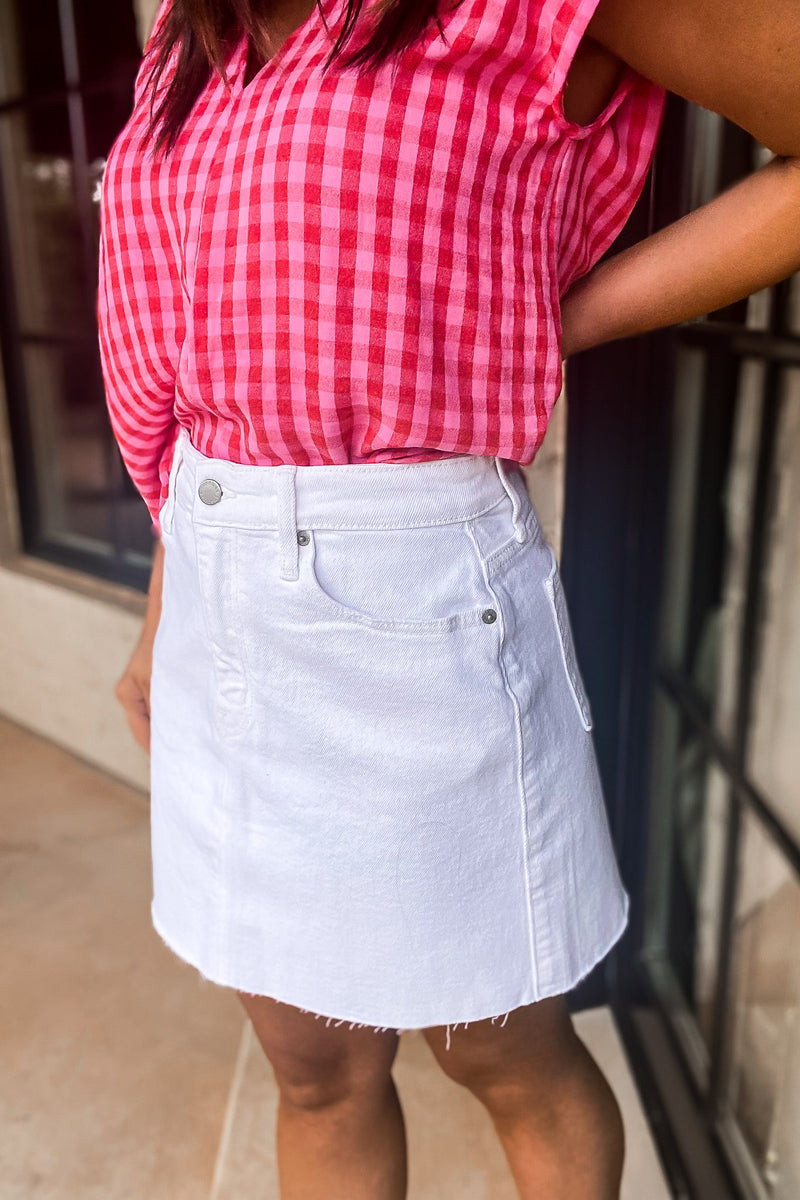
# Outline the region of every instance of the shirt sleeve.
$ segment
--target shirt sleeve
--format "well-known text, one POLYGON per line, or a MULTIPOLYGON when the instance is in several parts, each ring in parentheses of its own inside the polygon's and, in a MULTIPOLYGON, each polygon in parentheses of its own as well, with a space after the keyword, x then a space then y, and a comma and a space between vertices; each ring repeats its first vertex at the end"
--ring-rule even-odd
POLYGON ((153 34, 168 11, 171 0, 162 0, 136 79, 133 114, 110 149, 104 172, 101 192, 97 314, 100 355, 110 422, 126 469, 150 512, 153 534, 161 536, 159 514, 165 495, 178 424, 173 413, 178 364, 186 329, 180 271, 181 251, 168 175, 169 158, 154 161, 144 135, 149 118, 149 94, 144 91, 143 76, 151 64, 148 53, 153 34))
POLYGON ((579 125, 566 118, 563 107, 566 79, 581 40, 600 0, 549 0, 552 34, 547 65, 554 127, 565 141, 567 189, 562 211, 557 215, 560 223, 559 289, 562 296, 576 280, 586 274, 609 248, 625 226, 645 183, 657 147, 667 91, 625 64, 616 87, 601 113, 587 125, 579 125))

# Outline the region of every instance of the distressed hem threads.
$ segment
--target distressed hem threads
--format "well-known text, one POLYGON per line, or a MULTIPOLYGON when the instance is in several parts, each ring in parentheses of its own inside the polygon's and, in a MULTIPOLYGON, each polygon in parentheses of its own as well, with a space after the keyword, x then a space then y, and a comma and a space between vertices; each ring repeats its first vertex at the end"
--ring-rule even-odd
MULTIPOLYGON (((377 1033, 391 1030, 397 1033, 420 1031, 444 1022, 434 1022, 430 1025, 409 1027, 379 1026, 347 1018, 318 1013, 266 993, 251 992, 225 980, 207 975, 186 952, 178 948, 177 944, 165 932, 156 916, 153 902, 151 906, 151 922, 160 939, 171 952, 196 970, 201 980, 225 987, 230 987, 248 996, 261 996, 296 1009, 317 1019, 325 1020, 326 1026, 338 1027, 346 1023, 349 1028, 369 1028, 377 1033)), ((629 895, 624 891, 622 920, 613 932, 611 937, 586 967, 567 985, 520 1003, 505 1012, 490 1016, 446 1024, 446 1049, 450 1050, 450 1030, 462 1025, 466 1028, 477 1021, 490 1019, 493 1024, 502 1016, 501 1027, 505 1026, 508 1017, 515 1009, 555 994, 565 994, 583 980, 606 955, 622 935, 628 923, 630 903, 629 895)))
MULTIPOLYGON (((377 1033, 384 1032, 391 1030, 399 1035, 405 1032, 418 1032, 431 1026, 410 1027, 376 1026, 354 1021, 350 1021, 346 1018, 335 1018, 324 1014, 316 1013, 304 1008, 299 1008, 300 1012, 313 1015, 315 1019, 324 1019, 327 1028, 332 1022, 335 1028, 348 1022, 348 1028, 368 1028, 377 1033)), ((460 1023, 467 1029, 469 1021, 446 1024, 446 1049, 450 1049, 450 1031, 451 1027, 455 1030, 460 1023)), ((513 1009, 486 1019, 490 1019, 493 1024, 502 1016, 501 1028, 504 1024, 513 1009)), ((255 996, 264 994, 244 992, 244 989, 237 989, 245 994, 255 996)), ((278 1000, 274 997, 269 998, 284 1005, 288 1002, 278 1000)))

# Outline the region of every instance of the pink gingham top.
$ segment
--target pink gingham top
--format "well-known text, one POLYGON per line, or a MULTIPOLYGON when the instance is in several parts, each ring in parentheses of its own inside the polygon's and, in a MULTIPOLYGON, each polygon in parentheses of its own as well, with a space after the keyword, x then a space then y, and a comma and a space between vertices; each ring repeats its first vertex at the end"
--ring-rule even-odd
MULTIPOLYGON (((561 386, 559 297, 596 262, 621 230, 643 186, 657 139, 666 93, 627 66, 613 98, 593 124, 578 127, 564 117, 560 103, 567 70, 598 0, 464 0, 441 16, 445 42, 435 24, 399 60, 360 80, 355 69, 320 69, 332 44, 316 9, 246 87, 247 42, 242 36, 227 60, 230 89, 215 72, 193 109, 172 155, 155 162, 143 141, 150 99, 140 69, 133 112, 110 151, 103 179, 98 304, 100 346, 110 419, 127 470, 147 505, 157 534, 178 426, 187 426, 192 443, 205 454, 251 464, 338 464, 393 460, 416 462, 451 454, 494 455, 528 465, 541 443, 561 386)), ((340 29, 341 0, 321 0, 332 36, 340 29)))

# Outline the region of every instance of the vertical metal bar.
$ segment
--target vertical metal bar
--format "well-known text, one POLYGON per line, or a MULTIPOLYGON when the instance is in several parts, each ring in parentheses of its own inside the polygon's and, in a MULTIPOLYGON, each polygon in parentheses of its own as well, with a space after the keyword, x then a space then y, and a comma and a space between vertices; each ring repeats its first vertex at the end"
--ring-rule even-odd
POLYGON ((58 0, 58 6, 62 46, 62 56, 67 87, 67 103, 73 155, 73 184, 83 242, 84 261, 87 272, 87 283, 90 287, 96 269, 96 243, 93 212, 91 206, 91 182, 88 161, 88 148, 83 98, 80 90, 81 80, 73 0, 58 0))
MULTIPOLYGON (((766 554, 767 528, 777 433, 782 398, 780 390, 780 365, 770 361, 766 370, 756 473, 744 612, 742 624, 733 753, 739 772, 745 772, 753 698, 753 680, 757 656, 757 639, 763 598, 762 579, 766 554)), ((729 826, 726 840, 723 891, 721 910, 717 983, 714 1001, 714 1016, 707 1111, 710 1119, 717 1120, 725 1109, 731 1067, 730 1058, 732 1025, 731 1002, 734 926, 742 820, 743 798, 731 788, 729 806, 729 826)))
POLYGON ((67 88, 78 87, 80 80, 80 75, 76 28, 74 18, 74 9, 72 0, 58 0, 58 6, 62 51, 62 58, 67 88))

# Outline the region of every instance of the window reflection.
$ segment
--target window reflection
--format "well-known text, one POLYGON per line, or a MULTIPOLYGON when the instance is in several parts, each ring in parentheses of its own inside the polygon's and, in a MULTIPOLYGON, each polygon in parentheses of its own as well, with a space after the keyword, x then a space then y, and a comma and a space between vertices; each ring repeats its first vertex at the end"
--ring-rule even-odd
POLYGON ((800 1012, 800 883, 783 857, 751 814, 745 820, 736 909, 733 981, 733 1040, 728 1102, 770 1196, 776 1200, 796 1200, 800 1193, 800 1012))

